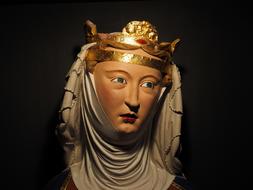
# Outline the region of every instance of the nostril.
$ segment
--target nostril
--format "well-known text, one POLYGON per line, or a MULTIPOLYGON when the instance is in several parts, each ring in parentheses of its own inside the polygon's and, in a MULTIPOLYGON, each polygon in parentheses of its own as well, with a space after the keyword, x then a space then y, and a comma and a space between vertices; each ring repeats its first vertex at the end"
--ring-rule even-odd
POLYGON ((126 102, 124 103, 129 107, 130 111, 131 111, 135 113, 137 113, 140 107, 139 103, 138 105, 132 105, 126 102))

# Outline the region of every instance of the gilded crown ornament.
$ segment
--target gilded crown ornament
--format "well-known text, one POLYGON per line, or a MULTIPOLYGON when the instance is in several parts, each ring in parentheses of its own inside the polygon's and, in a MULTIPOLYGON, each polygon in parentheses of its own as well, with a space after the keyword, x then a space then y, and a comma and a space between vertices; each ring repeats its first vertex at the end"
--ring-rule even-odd
POLYGON ((149 40, 150 43, 157 43, 158 41, 158 35, 156 30, 149 22, 145 21, 130 21, 123 29, 121 35, 118 35, 120 40, 119 41, 123 43, 126 43, 134 45, 139 46, 143 44, 147 44, 149 40))
POLYGON ((88 20, 85 23, 87 30, 86 38, 89 43, 96 42, 97 44, 91 48, 89 50, 86 56, 86 60, 89 66, 91 67, 99 62, 106 61, 116 61, 135 64, 147 66, 158 69, 163 73, 170 73, 170 65, 173 64, 172 56, 178 43, 181 39, 177 39, 172 42, 158 42, 158 33, 155 27, 151 25, 148 21, 132 21, 127 24, 122 30, 122 32, 104 33, 97 33, 97 29, 95 24, 88 20), (149 54, 158 58, 156 59, 147 57, 135 54, 129 53, 125 53, 120 51, 106 50, 105 47, 110 47, 123 50, 132 50, 140 48, 149 54))
POLYGON ((126 35, 130 35, 142 37, 146 38, 153 42, 158 42, 158 35, 156 30, 149 22, 145 21, 131 21, 133 22, 129 22, 124 29, 123 27, 122 34, 126 35))

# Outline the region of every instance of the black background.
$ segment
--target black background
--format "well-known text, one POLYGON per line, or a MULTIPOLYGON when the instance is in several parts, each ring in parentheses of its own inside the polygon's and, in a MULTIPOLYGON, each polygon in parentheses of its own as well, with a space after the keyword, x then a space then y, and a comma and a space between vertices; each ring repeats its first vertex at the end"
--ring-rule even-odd
POLYGON ((54 129, 56 125, 65 82, 64 78, 85 40, 83 24, 86 19, 92 20, 97 26, 98 32, 109 32, 120 31, 125 24, 132 20, 148 20, 158 29, 160 41, 171 41, 177 38, 181 38, 181 43, 174 56, 174 60, 181 70, 183 86, 184 116, 182 128, 183 150, 181 157, 184 166, 184 170, 195 190, 204 189, 244 189, 250 182, 250 177, 252 159, 251 136, 251 119, 252 61, 252 38, 250 5, 245 1, 228 2, 207 0, 209 1, 170 1, 166 2, 154 1, 133 1, 111 2, 107 1, 85 2, 74 2, 62 1, 33 3, 33 2, 4 3, 0 4, 1 46, 1 145, 1 189, 22 189, 31 190, 42 189, 46 182, 63 169, 63 152, 54 134, 54 129))

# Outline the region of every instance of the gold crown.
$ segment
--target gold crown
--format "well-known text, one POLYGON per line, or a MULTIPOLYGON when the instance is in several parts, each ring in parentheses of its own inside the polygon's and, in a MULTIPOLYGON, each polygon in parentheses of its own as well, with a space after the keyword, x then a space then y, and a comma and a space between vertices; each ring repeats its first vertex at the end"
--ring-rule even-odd
POLYGON ((87 34, 86 38, 88 42, 97 42, 97 45, 90 48, 86 56, 86 61, 88 62, 88 66, 92 66, 98 62, 107 61, 111 60, 129 63, 142 65, 147 66, 158 69, 163 73, 169 73, 169 69, 172 62, 172 56, 174 52, 176 46, 180 39, 177 39, 172 42, 158 42, 158 34, 156 28, 146 21, 132 21, 127 24, 122 30, 122 32, 106 33, 97 33, 96 25, 91 22, 88 19, 85 23, 87 27, 87 34), (128 53, 124 53, 117 51, 113 51, 105 50, 105 47, 111 47, 119 49, 132 50, 140 48, 149 54, 158 58, 159 60, 139 55, 128 53))
POLYGON ((111 39, 121 43, 123 43, 135 46, 139 46, 146 44, 156 44, 158 41, 158 35, 156 30, 149 22, 145 21, 131 21, 123 28, 122 33, 119 33, 111 36, 111 39))

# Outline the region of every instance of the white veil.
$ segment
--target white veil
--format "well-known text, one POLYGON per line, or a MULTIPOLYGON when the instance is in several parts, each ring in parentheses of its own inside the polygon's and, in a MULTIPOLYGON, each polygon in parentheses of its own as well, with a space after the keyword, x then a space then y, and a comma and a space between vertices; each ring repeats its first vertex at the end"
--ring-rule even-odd
POLYGON ((180 144, 180 137, 182 108, 181 87, 180 74, 176 66, 172 64, 172 86, 163 89, 162 93, 155 107, 150 114, 149 118, 146 122, 146 129, 130 136, 123 136, 113 129, 109 120, 98 102, 92 79, 92 75, 86 70, 86 65, 85 60, 86 50, 96 43, 93 43, 84 45, 76 60, 72 66, 67 76, 67 81, 62 106, 60 113, 62 121, 56 131, 61 141, 66 153, 66 162, 71 171, 72 178, 78 189, 82 190, 90 188, 95 190, 102 189, 115 189, 119 190, 134 189, 167 189, 173 181, 176 173, 180 172, 181 168, 181 163, 175 156, 180 144))

